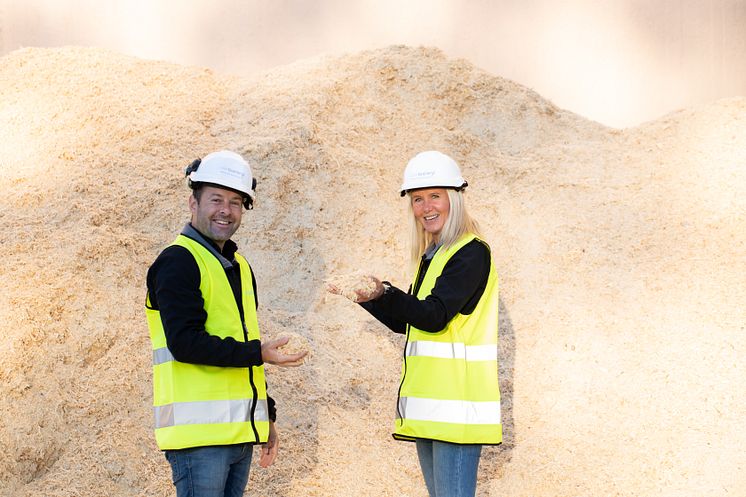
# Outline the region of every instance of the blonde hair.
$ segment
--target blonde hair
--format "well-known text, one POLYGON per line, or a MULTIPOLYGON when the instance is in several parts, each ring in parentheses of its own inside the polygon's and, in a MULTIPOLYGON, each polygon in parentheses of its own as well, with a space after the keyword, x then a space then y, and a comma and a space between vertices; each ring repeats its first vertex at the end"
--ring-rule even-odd
MULTIPOLYGON (((477 222, 467 212, 463 196, 463 191, 448 188, 446 191, 448 195, 450 206, 448 216, 439 236, 439 243, 447 249, 461 238, 464 234, 471 233, 481 237, 481 231, 477 222)), ((411 192, 407 192, 410 232, 410 263, 415 272, 422 256, 430 245, 434 243, 434 239, 430 233, 426 232, 415 216, 412 206, 411 192)))

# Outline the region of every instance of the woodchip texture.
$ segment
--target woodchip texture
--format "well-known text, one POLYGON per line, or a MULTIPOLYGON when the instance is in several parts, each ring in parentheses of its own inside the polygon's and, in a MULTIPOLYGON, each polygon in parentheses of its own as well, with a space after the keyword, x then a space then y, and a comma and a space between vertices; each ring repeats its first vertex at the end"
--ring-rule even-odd
POLYGON ((535 92, 432 49, 397 46, 334 58, 319 57, 244 78, 87 48, 21 49, 0 59, 0 218, 2 257, 0 272, 0 496, 173 496, 169 469, 152 436, 150 343, 143 310, 146 268, 189 218, 183 168, 195 158, 225 147, 245 155, 259 180, 256 208, 246 214, 235 239, 257 274, 260 326, 274 337, 287 332, 304 337, 314 357, 295 370, 268 367, 269 388, 279 407, 280 457, 271 469, 252 468, 250 495, 286 497, 371 496, 425 496, 413 445, 390 438, 404 340, 377 323, 359 306, 324 291, 324 281, 333 275, 364 271, 406 289, 409 281, 406 208, 397 191, 405 163, 417 152, 434 148, 454 156, 470 184, 465 200, 490 242, 501 285, 501 374, 505 444, 485 449, 479 475, 479 497, 730 496, 746 493, 746 175, 746 98, 733 98, 674 113, 631 129, 613 130, 558 108, 535 92))

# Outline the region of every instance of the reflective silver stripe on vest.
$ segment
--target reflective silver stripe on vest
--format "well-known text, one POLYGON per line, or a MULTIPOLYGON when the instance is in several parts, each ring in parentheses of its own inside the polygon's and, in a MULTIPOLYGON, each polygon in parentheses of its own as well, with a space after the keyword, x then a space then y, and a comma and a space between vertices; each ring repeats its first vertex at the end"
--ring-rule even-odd
MULTIPOLYGON (((210 424, 240 422, 246 422, 250 420, 250 411, 252 404, 252 399, 240 399, 236 400, 223 400, 175 403, 154 407, 155 423, 155 428, 161 428, 173 426, 193 424, 210 424)), ((269 421, 267 400, 259 400, 254 415, 255 421, 269 421)))
POLYGON ((415 341, 407 343, 406 350, 406 356, 430 357, 452 359, 464 359, 467 361, 497 361, 497 344, 467 346, 463 343, 440 342, 428 341, 415 341))
POLYGON ((444 400, 409 397, 403 397, 399 399, 399 411, 404 419, 461 424, 501 424, 500 401, 475 402, 458 400, 444 400))
POLYGON ((169 349, 166 347, 153 350, 153 366, 154 366, 175 360, 169 349))

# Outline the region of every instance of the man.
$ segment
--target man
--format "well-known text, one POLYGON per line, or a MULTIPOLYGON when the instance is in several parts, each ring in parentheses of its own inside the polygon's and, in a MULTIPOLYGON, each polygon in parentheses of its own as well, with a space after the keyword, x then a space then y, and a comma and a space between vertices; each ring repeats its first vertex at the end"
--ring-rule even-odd
POLYGON ((256 283, 249 264, 237 251, 237 246, 230 238, 240 226, 243 208, 252 209, 256 184, 248 164, 239 154, 221 150, 193 162, 186 170, 192 192, 189 201, 191 219, 174 242, 159 255, 148 271, 146 311, 153 350, 153 379, 156 440, 170 464, 178 497, 242 496, 247 483, 254 444, 262 444, 259 466, 267 467, 274 462, 278 449, 278 436, 274 424, 276 415, 274 401, 267 395, 263 363, 290 366, 300 365, 306 353, 284 354, 278 349, 287 343, 287 337, 261 344, 256 313, 256 283))

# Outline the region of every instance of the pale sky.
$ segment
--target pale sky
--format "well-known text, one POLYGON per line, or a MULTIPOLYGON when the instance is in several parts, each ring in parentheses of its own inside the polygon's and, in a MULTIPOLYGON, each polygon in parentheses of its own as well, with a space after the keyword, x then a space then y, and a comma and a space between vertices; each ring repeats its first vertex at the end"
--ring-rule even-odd
POLYGON ((465 58, 486 71, 530 87, 559 106, 609 126, 629 127, 681 108, 705 104, 727 96, 746 96, 746 0, 355 0, 108 0, 0 0, 0 51, 4 54, 23 46, 51 46, 70 45, 101 46, 135 56, 213 68, 222 73, 247 74, 321 54, 339 54, 396 44, 436 46, 452 57, 465 58))

